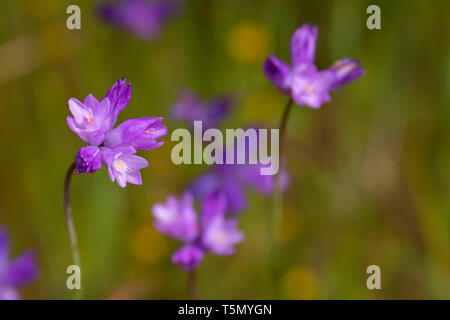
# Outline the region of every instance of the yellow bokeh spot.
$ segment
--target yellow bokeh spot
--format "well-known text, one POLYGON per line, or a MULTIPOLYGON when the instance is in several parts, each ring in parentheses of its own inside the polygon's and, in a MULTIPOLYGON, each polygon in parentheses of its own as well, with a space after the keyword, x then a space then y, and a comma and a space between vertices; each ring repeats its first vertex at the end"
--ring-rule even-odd
POLYGON ((262 63, 268 53, 269 39, 268 33, 264 27, 251 23, 243 23, 233 28, 228 37, 228 49, 229 53, 233 58, 242 63, 262 63))
POLYGON ((145 264, 153 264, 167 258, 168 248, 167 239, 162 235, 151 225, 141 225, 132 235, 130 245, 130 249, 133 256, 138 262, 145 264))
POLYGON ((245 119, 251 120, 253 122, 272 122, 280 116, 282 111, 282 103, 279 97, 272 93, 267 91, 255 91, 248 97, 244 104, 245 119))
POLYGON ((298 265, 291 269, 283 276, 282 281, 282 290, 283 294, 286 299, 298 300, 313 299, 317 298, 318 294, 319 288, 318 278, 316 272, 311 268, 306 266, 298 265))

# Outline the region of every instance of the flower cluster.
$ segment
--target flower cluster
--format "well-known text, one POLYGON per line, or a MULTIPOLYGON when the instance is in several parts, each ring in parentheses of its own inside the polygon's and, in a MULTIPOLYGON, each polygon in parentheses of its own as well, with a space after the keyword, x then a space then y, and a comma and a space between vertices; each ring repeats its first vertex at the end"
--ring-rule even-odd
POLYGON ((360 65, 359 61, 347 58, 336 61, 331 67, 320 72, 314 64, 315 51, 318 32, 315 26, 304 25, 294 33, 291 42, 291 54, 292 66, 289 66, 280 59, 274 55, 270 55, 267 59, 264 65, 264 70, 267 77, 275 86, 283 92, 291 95, 293 100, 299 105, 304 105, 314 108, 319 108, 322 104, 330 101, 330 97, 329 92, 337 89, 355 80, 366 72, 360 65))
POLYGON ((194 93, 191 90, 185 89, 179 93, 176 103, 171 107, 171 116, 175 119, 187 122, 192 127, 194 121, 202 121, 202 126, 203 130, 219 126, 220 121, 224 119, 229 113, 231 105, 231 99, 228 97, 220 97, 213 99, 210 101, 203 101, 194 93))
POLYGON ((32 281, 36 278, 38 273, 33 252, 28 251, 13 260, 9 261, 9 239, 7 231, 4 228, 0 227, 0 300, 14 300, 19 299, 19 295, 17 291, 17 288, 26 284, 32 281))
POLYGON ((172 263, 181 265, 184 269, 188 271, 197 267, 202 260, 206 252, 218 255, 230 255, 234 253, 234 245, 243 240, 243 234, 237 230, 237 219, 231 218, 226 218, 227 203, 226 198, 223 194, 216 192, 205 197, 202 203, 201 216, 198 217, 193 205, 194 201, 193 196, 189 193, 185 193, 180 200, 172 196, 168 197, 166 203, 158 203, 153 206, 152 211, 155 219, 154 226, 160 232, 180 241, 183 242, 183 246, 172 255, 172 263))
POLYGON ((174 16, 178 8, 178 4, 173 1, 164 1, 134 0, 121 0, 113 3, 109 2, 104 3, 99 6, 99 12, 103 19, 112 24, 129 31, 141 38, 148 40, 153 40, 159 35, 165 23, 174 16))
POLYGON ((109 175, 113 183, 116 179, 120 187, 125 187, 127 182, 139 185, 143 183, 139 170, 149 165, 144 158, 135 155, 136 149, 149 150, 160 147, 164 142, 156 140, 167 134, 167 128, 161 124, 163 117, 145 117, 128 120, 113 128, 121 111, 127 106, 131 96, 131 84, 127 85, 125 77, 114 84, 103 99, 99 101, 93 96, 88 94, 83 103, 74 98, 69 99, 69 107, 73 117, 67 117, 67 122, 71 130, 83 140, 90 145, 82 148, 77 152, 75 159, 76 173, 92 173, 100 169, 103 163, 108 169, 109 175))

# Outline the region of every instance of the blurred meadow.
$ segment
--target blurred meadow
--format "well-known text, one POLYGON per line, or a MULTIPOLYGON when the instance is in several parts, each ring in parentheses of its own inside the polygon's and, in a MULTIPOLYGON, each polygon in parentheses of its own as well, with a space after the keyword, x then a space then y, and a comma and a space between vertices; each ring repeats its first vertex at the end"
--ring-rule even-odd
POLYGON ((110 181, 105 167, 95 174, 77 175, 72 180, 72 208, 80 245, 85 293, 87 299, 182 299, 186 297, 186 273, 169 260, 179 243, 157 232, 152 225, 151 206, 171 194, 180 195, 192 179, 209 168, 205 165, 175 165, 170 161, 172 130, 185 125, 170 118, 169 110, 181 88, 189 87, 205 100, 225 93, 233 96, 233 108, 222 128, 242 128, 254 123, 277 127, 287 99, 264 76, 262 65, 270 52, 290 62, 289 42, 293 32, 305 22, 319 27, 315 62, 322 70, 339 58, 350 57, 360 60, 367 73, 354 83, 332 94, 332 101, 318 110, 295 106, 289 119, 286 152, 291 183, 284 197, 283 217, 275 260, 276 285, 268 290, 265 266, 268 252, 267 233, 272 199, 250 191, 248 208, 238 223, 246 237, 232 257, 207 255, 197 271, 199 299, 450 299, 450 124, 450 34, 448 1, 406 1, 186 0, 174 18, 169 21, 151 43, 103 22, 95 11, 98 1, 2 0, 0 7, 0 178, 0 223, 10 232, 13 257, 28 247, 35 251, 40 272, 38 280, 20 290, 24 299, 72 299, 73 293, 66 289, 66 267, 71 264, 69 241, 63 217, 62 192, 64 175, 79 148, 85 144, 67 127, 68 98, 84 99, 90 93, 101 99, 114 82, 124 76, 133 85, 130 105, 119 115, 119 121, 142 116, 162 116, 169 130, 160 149, 139 152, 151 165, 142 170, 143 186, 128 185, 124 190, 110 181), (381 30, 366 29, 366 7, 377 3, 381 8, 381 30), (66 29, 66 7, 77 3, 81 9, 81 30, 66 29), (381 267, 382 290, 368 290, 366 268, 373 263, 381 267))

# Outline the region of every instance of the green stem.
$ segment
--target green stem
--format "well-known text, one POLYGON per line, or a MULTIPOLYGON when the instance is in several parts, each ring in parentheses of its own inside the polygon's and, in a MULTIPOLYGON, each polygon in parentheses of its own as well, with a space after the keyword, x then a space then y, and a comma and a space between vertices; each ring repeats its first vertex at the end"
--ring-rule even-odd
POLYGON ((196 271, 194 270, 192 270, 188 272, 187 277, 187 287, 188 299, 191 300, 196 300, 197 295, 196 290, 196 271))
MULTIPOLYGON (((71 248, 73 259, 73 263, 81 269, 81 260, 79 251, 76 231, 72 216, 70 202, 70 184, 72 176, 76 166, 75 163, 72 163, 67 172, 65 177, 64 188, 64 210, 65 220, 69 235, 71 248)), ((76 289, 76 299, 82 299, 82 289, 76 289)))
POLYGON ((276 282, 274 269, 275 265, 275 261, 277 261, 276 252, 276 243, 277 233, 281 220, 283 202, 280 178, 280 173, 284 163, 284 148, 286 133, 287 122, 293 105, 292 99, 290 97, 286 105, 281 119, 279 128, 280 132, 279 137, 279 171, 274 178, 274 189, 272 209, 269 226, 269 254, 268 269, 270 284, 269 292, 271 293, 275 292, 275 288, 276 282))

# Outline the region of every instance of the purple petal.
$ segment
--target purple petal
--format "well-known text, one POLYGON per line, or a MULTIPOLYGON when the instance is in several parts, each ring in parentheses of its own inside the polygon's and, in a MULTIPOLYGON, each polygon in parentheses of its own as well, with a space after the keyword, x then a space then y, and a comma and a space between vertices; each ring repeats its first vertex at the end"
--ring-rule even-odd
POLYGON ((134 170, 128 173, 128 175, 127 180, 128 178, 128 182, 137 185, 142 185, 142 178, 141 174, 138 170, 134 170))
POLYGON ((3 281, 3 285, 15 287, 24 285, 34 280, 37 276, 38 272, 35 260, 34 254, 31 252, 26 252, 11 262, 5 272, 3 276, 4 277, 3 281))
POLYGON ((204 254, 202 249, 195 245, 190 245, 190 244, 182 247, 173 253, 172 258, 172 263, 180 265, 184 270, 189 271, 195 269, 204 258, 204 254))
POLYGON ((329 70, 333 73, 334 80, 330 86, 330 90, 335 90, 357 79, 365 73, 365 69, 361 68, 360 61, 348 58, 344 58, 346 59, 341 59, 337 61, 331 66, 329 70))
POLYGON ((133 170, 138 170, 144 168, 148 166, 148 161, 145 159, 141 157, 134 155, 125 155, 120 158, 123 159, 129 168, 133 170))
POLYGON ((109 90, 104 98, 108 98, 110 103, 110 109, 108 123, 107 128, 109 129, 113 127, 117 120, 119 113, 126 107, 130 100, 131 96, 131 84, 127 84, 126 79, 122 78, 115 83, 109 90))
POLYGON ((99 101, 91 94, 89 94, 85 99, 83 103, 86 106, 92 110, 94 110, 97 106, 99 103, 99 101))
POLYGON ((131 119, 122 123, 116 128, 112 130, 106 135, 104 143, 107 146, 111 148, 124 145, 130 145, 136 148, 136 149, 147 150, 155 149, 164 143, 156 140, 167 134, 167 127, 161 124, 163 118, 145 117, 137 119, 131 119))
POLYGON ((92 113, 90 109, 85 106, 85 105, 75 98, 70 98, 68 102, 69 106, 69 108, 77 124, 80 125, 84 123, 85 119, 92 116, 92 113))
POLYGON ((96 105, 93 114, 95 120, 99 128, 101 128, 105 131, 108 129, 105 120, 110 110, 110 102, 108 98, 106 98, 96 105))
POLYGON ((267 78, 280 90, 284 92, 288 92, 290 88, 290 77, 291 71, 288 65, 284 63, 284 62, 274 55, 270 55, 266 60, 264 64, 264 71, 267 78))
POLYGON ((316 43, 318 31, 316 26, 311 26, 306 24, 296 30, 291 40, 291 56, 293 68, 296 69, 296 67, 302 64, 313 64, 314 60, 316 43))

